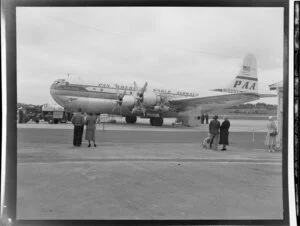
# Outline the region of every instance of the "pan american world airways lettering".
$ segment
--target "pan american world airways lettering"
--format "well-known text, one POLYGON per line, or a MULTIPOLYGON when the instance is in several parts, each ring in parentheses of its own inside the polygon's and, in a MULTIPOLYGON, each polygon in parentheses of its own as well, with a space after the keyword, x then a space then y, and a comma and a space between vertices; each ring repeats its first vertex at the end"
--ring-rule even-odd
POLYGON ((234 84, 233 88, 240 88, 250 90, 255 90, 256 84, 256 82, 250 82, 248 81, 244 82, 241 80, 236 80, 234 84))
MULTIPOLYGON (((194 97, 199 96, 199 94, 197 93, 192 92, 178 91, 174 93, 170 90, 160 89, 153 89, 154 92, 157 92, 163 94, 171 94, 187 96, 194 97)), ((120 90, 124 90, 133 91, 136 89, 132 86, 117 85, 120 90)), ((100 83, 99 82, 98 87, 103 88, 116 88, 106 83, 100 83)), ((98 89, 94 88, 95 89, 90 89, 90 91, 99 91, 98 89)))

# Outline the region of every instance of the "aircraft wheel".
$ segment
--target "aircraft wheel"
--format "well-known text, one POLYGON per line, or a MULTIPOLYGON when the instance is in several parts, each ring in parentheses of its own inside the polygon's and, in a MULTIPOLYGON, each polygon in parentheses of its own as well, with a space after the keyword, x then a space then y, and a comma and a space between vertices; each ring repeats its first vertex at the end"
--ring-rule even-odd
POLYGON ((153 126, 162 126, 163 124, 163 118, 161 117, 157 118, 150 118, 150 124, 153 126))
POLYGON ((127 123, 132 124, 136 123, 137 119, 137 117, 135 116, 126 116, 125 119, 127 123))
POLYGON ((150 125, 153 126, 154 126, 154 119, 152 118, 150 118, 150 125))
POLYGON ((157 121, 156 126, 162 126, 163 124, 163 118, 159 117, 158 119, 157 117, 157 121))

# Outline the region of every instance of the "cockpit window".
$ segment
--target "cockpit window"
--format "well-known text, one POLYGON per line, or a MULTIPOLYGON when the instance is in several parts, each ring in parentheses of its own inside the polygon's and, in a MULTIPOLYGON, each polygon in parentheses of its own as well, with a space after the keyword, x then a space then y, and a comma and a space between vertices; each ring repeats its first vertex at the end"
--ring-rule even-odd
POLYGON ((70 84, 63 79, 58 79, 57 81, 56 79, 52 85, 52 88, 56 88, 68 86, 70 84))

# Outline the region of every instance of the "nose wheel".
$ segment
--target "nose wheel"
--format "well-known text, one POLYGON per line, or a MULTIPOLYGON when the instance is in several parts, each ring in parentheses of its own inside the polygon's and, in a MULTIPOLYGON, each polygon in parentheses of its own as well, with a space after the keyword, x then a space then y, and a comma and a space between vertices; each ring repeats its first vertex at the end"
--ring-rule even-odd
POLYGON ((163 124, 163 118, 161 117, 157 117, 159 118, 150 118, 150 122, 151 126, 162 126, 163 124))

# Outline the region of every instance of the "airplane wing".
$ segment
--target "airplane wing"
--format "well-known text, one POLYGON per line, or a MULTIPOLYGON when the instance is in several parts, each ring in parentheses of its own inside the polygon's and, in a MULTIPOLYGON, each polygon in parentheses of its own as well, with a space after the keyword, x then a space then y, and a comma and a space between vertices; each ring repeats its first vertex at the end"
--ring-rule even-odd
POLYGON ((231 94, 219 95, 204 97, 181 98, 172 99, 168 101, 170 105, 180 111, 182 110, 186 110, 187 108, 196 107, 202 105, 220 105, 227 104, 231 102, 235 102, 238 100, 248 100, 250 101, 255 100, 259 98, 259 95, 258 95, 254 93, 234 93, 236 94, 231 94))

